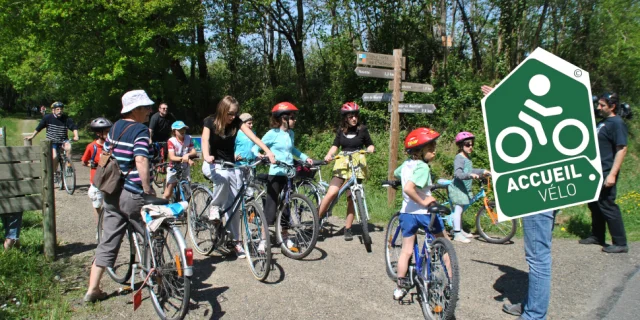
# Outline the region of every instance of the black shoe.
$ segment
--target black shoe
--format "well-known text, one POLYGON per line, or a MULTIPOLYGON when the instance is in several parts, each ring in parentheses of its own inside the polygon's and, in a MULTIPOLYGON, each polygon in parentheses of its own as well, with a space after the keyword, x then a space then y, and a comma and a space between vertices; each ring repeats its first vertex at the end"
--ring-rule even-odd
POLYGON ((579 240, 579 244, 593 244, 604 245, 605 243, 594 236, 592 236, 579 240))
POLYGON ((345 229, 344 236, 345 241, 352 241, 353 239, 353 235, 351 229, 345 229))
POLYGON ((628 253, 628 246, 626 245, 622 246, 616 245, 612 245, 602 248, 602 251, 608 253, 628 253))
POLYGON ((521 303, 513 304, 508 304, 504 303, 503 306, 502 310, 507 313, 516 316, 520 316, 522 313, 522 305, 521 303))

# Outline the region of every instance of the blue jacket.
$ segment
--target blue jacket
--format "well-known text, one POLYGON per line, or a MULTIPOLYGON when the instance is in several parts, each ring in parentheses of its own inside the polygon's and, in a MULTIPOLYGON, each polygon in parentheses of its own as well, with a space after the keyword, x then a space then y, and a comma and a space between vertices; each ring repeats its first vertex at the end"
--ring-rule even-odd
MULTIPOLYGON (((292 130, 284 131, 277 129, 271 129, 261 139, 264 144, 274 153, 276 160, 292 165, 294 156, 304 161, 309 157, 294 147, 294 133, 292 130)), ((275 175, 282 176, 286 175, 286 169, 273 164, 270 166, 269 175, 275 175)), ((252 149, 253 152, 256 157, 260 148, 256 144, 252 149)))
POLYGON ((256 144, 250 140, 244 132, 239 131, 236 137, 235 144, 235 156, 240 155, 243 159, 237 162, 240 164, 247 164, 255 159, 255 156, 251 148, 256 144))

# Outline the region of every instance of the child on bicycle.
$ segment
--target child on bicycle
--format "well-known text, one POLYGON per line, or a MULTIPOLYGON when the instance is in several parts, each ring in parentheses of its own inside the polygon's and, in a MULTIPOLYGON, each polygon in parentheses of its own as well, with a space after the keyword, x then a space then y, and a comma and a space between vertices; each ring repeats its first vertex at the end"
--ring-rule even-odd
POLYGON ((166 186, 163 194, 163 198, 168 200, 172 197, 174 188, 178 182, 174 166, 182 166, 182 172, 183 176, 190 180, 190 166, 194 166, 194 161, 191 159, 196 157, 197 153, 195 149, 190 135, 186 134, 188 128, 183 121, 175 121, 171 126, 171 128, 173 135, 167 142, 168 152, 168 159, 171 163, 167 171, 166 182, 166 186))
MULTIPOLYGON (((242 132, 252 141, 262 148, 271 162, 275 163, 274 155, 268 147, 254 134, 250 128, 237 117, 239 109, 239 103, 233 96, 226 96, 217 104, 217 110, 215 114, 205 118, 202 136, 202 154, 204 161, 202 169, 204 176, 213 182, 213 196, 209 213, 209 219, 214 222, 219 222, 221 212, 231 206, 242 185, 242 178, 240 170, 236 169, 228 170, 222 165, 213 161, 218 160, 235 163, 235 143, 238 133, 242 132)), ((235 242, 234 247, 238 258, 245 258, 245 253, 241 243, 240 234, 240 214, 234 214, 229 224, 232 235, 235 242)))
MULTIPOLYGON (((262 140, 266 146, 270 148, 274 153, 276 160, 292 165, 294 156, 310 164, 313 163, 312 159, 294 147, 294 133, 292 129, 295 128, 297 108, 292 104, 288 102, 280 102, 272 108, 272 115, 270 121, 271 129, 263 136, 262 140)), ((287 172, 285 168, 272 164, 269 171, 267 189, 267 198, 265 204, 264 212, 269 225, 273 225, 276 219, 277 202, 280 193, 287 184, 287 172)), ((288 248, 292 248, 294 244, 292 240, 287 238, 282 240, 288 248)), ((254 154, 258 155, 258 145, 253 148, 254 154)))
POLYGON ((473 238, 472 234, 467 233, 462 229, 461 216, 465 206, 469 205, 473 195, 471 192, 472 184, 472 179, 478 179, 483 176, 487 176, 491 173, 484 169, 477 169, 473 168, 470 156, 473 151, 475 137, 472 133, 464 131, 456 134, 455 141, 459 149, 459 152, 454 159, 454 170, 453 174, 454 178, 448 188, 449 196, 454 207, 454 211, 452 217, 454 235, 453 240, 464 243, 470 243, 469 238, 473 238))
POLYGON ((90 129, 95 132, 97 137, 96 140, 89 144, 86 148, 81 160, 84 166, 90 167, 90 186, 88 191, 88 195, 92 202, 92 205, 94 209, 94 216, 97 226, 103 205, 103 193, 98 188, 93 185, 93 180, 96 170, 96 168, 103 150, 103 146, 106 138, 112 125, 112 122, 102 116, 91 121, 90 125, 90 129))
MULTIPOLYGON (((436 201, 429 189, 423 189, 432 184, 429 164, 435 157, 436 140, 440 135, 437 131, 422 127, 414 130, 407 135, 404 142, 405 148, 410 158, 394 171, 394 176, 402 182, 403 200, 399 222, 402 232, 402 248, 397 267, 397 286, 393 295, 395 300, 401 300, 407 293, 412 281, 406 277, 410 258, 412 256, 416 233, 419 228, 428 229, 431 217, 427 207, 436 201)), ((433 235, 437 237, 444 237, 442 219, 435 219, 433 235)))

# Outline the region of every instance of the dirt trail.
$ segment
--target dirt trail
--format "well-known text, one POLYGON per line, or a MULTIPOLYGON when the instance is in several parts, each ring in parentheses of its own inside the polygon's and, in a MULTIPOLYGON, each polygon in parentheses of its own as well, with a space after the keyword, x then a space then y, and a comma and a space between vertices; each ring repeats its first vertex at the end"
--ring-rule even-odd
MULTIPOLYGON (((197 256, 192 284, 192 298, 188 319, 368 319, 421 319, 421 312, 418 304, 400 305, 391 299, 395 284, 385 275, 382 229, 378 228, 373 234, 374 252, 368 254, 357 240, 346 242, 338 235, 318 243, 318 248, 304 261, 295 261, 282 256, 278 249, 273 249, 275 264, 267 283, 261 283, 254 280, 245 261, 218 256, 206 257, 197 256)), ((640 266, 640 253, 635 244, 631 244, 631 253, 624 255, 608 255, 600 252, 600 247, 579 245, 576 240, 557 239, 553 245, 553 284, 549 319, 581 319, 593 317, 596 310, 611 308, 604 303, 611 293, 623 286, 625 276, 640 266)), ((461 281, 460 297, 456 314, 458 319, 516 319, 500 311, 503 301, 519 302, 524 298, 528 271, 524 256, 522 239, 515 239, 511 245, 492 245, 476 240, 469 244, 455 244, 460 263, 461 281)), ((61 257, 71 257, 84 263, 87 277, 95 248, 95 225, 87 193, 88 183, 88 169, 77 163, 79 189, 71 196, 63 192, 56 192, 57 230, 61 257)), ((109 299, 90 307, 85 306, 77 299, 72 302, 78 319, 153 319, 157 317, 150 301, 145 298, 140 309, 134 313, 130 302, 132 294, 118 295, 117 291, 121 287, 105 276, 102 281, 103 288, 112 295, 109 299)), ((340 228, 341 221, 336 218, 334 222, 340 228)), ((145 289, 143 298, 149 297, 145 289)))

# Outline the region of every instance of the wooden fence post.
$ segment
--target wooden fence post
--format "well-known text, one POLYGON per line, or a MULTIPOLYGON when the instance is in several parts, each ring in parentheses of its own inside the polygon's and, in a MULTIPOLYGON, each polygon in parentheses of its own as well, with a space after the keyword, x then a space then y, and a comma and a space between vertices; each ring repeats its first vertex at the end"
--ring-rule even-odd
MULTIPOLYGON (((388 168, 388 180, 394 180, 394 171, 397 165, 399 134, 399 103, 401 90, 402 58, 402 49, 393 49, 394 65, 394 74, 393 87, 392 106, 390 130, 391 131, 390 138, 388 168)), ((395 189, 391 188, 387 188, 388 200, 388 206, 391 207, 395 199, 395 189)))
POLYGON ((54 173, 53 169, 52 152, 52 144, 50 140, 45 140, 41 142, 42 152, 43 185, 42 196, 43 227, 44 231, 44 253, 47 258, 55 259, 56 245, 57 240, 56 235, 55 199, 55 194, 53 178, 54 173))

